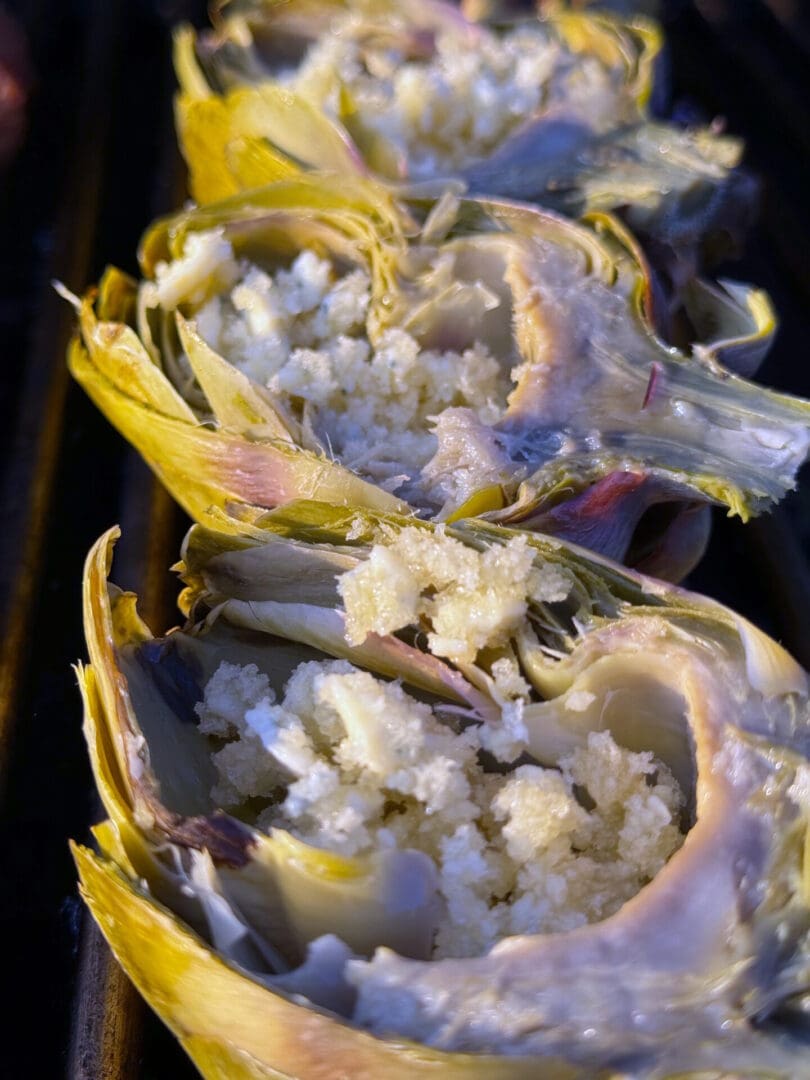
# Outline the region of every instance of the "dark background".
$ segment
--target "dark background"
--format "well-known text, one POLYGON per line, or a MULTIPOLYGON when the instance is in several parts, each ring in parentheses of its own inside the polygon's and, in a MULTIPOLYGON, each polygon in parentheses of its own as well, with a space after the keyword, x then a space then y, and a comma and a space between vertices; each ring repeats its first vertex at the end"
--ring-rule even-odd
MULTIPOLYGON (((73 313, 50 289, 54 276, 79 293, 111 262, 136 274, 136 243, 148 220, 183 201, 183 176, 172 133, 169 27, 184 18, 205 23, 204 4, 185 0, 19 0, 4 4, 27 28, 35 74, 26 140, 15 162, 0 178, 0 538, 0 969, 4 974, 0 1076, 178 1080, 196 1075, 173 1040, 140 1004, 109 965, 78 900, 67 838, 85 839, 98 811, 81 733, 80 703, 70 665, 83 655, 80 590, 82 559, 93 540, 116 520, 124 527, 115 580, 142 593, 145 618, 161 629, 174 622, 170 565, 185 524, 141 464, 68 378, 63 358, 73 313)), ((758 376, 764 383, 810 397, 810 205, 806 197, 810 180, 810 16, 805 5, 784 0, 704 0, 664 4, 673 95, 664 107, 682 121, 726 117, 728 129, 748 140, 747 163, 764 180, 761 218, 743 259, 719 272, 760 284, 770 292, 783 321, 778 341, 758 376)), ((810 586, 805 555, 810 545, 810 496, 791 496, 776 514, 745 527, 718 514, 710 552, 689 583, 747 613, 810 666, 810 586)))

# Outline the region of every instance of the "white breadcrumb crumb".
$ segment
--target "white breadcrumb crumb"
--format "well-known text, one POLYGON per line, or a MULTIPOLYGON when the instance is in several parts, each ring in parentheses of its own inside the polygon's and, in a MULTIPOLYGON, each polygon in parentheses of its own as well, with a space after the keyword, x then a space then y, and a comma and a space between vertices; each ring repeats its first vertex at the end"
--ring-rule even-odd
MULTIPOLYGON (((535 554, 524 536, 513 537, 504 546, 494 545, 480 552, 447 535, 441 528, 430 533, 415 526, 401 530, 385 544, 375 544, 368 559, 341 577, 338 585, 346 613, 346 638, 353 646, 361 643, 369 633, 388 634, 414 623, 429 627, 428 641, 431 652, 458 662, 471 662, 482 648, 502 645, 525 617, 529 593, 539 599, 562 600, 571 588, 569 583, 564 589, 555 567, 534 568, 535 554), (550 583, 550 593, 545 592, 547 575, 550 583)), ((504 678, 506 668, 497 669, 504 678)))
POLYGON ((569 693, 565 699, 565 708, 570 711, 577 712, 584 712, 595 702, 596 696, 591 692, 584 690, 577 690, 569 693))
MULTIPOLYGON (((255 666, 240 668, 224 662, 210 680, 197 710, 201 729, 218 740, 212 757, 220 779, 212 795, 217 804, 248 814, 247 801, 262 798, 267 808, 258 812, 257 828, 285 828, 306 843, 349 856, 395 847, 422 851, 434 861, 446 911, 436 930, 435 957, 482 955, 506 935, 565 931, 610 915, 652 878, 683 840, 677 822, 684 798, 669 771, 648 753, 634 753, 618 746, 609 733, 590 734, 587 745, 560 761, 560 770, 525 764, 508 773, 482 771, 480 753, 497 741, 497 724, 453 726, 440 710, 414 699, 398 683, 384 682, 344 661, 311 661, 295 669, 278 704, 255 666)), ((522 705, 524 686, 514 661, 508 657, 493 666, 504 703, 503 725, 509 727, 508 708, 522 705)), ((440 560, 434 575, 442 579, 440 560)))
MULTIPOLYGON (((393 162, 405 158, 409 177, 420 180, 452 170, 489 154, 534 113, 563 104, 572 111, 585 110, 597 123, 597 114, 610 109, 614 114, 622 85, 620 70, 609 70, 594 57, 573 53, 539 26, 521 26, 499 37, 478 26, 473 37, 460 42, 458 34, 438 33, 433 54, 427 59, 412 59, 397 45, 394 33, 388 36, 384 47, 372 47, 351 15, 333 25, 331 32, 312 45, 298 69, 281 74, 281 80, 294 91, 338 117, 341 100, 349 93, 355 110, 355 122, 370 137, 393 149, 386 156, 393 162)), ((408 40, 407 28, 403 27, 402 38, 408 40)))
POLYGON ((183 256, 170 262, 159 262, 156 267, 156 294, 159 304, 167 310, 172 310, 182 303, 199 304, 214 292, 229 289, 239 277, 239 271, 233 255, 232 247, 221 229, 197 233, 191 232, 185 237, 183 256))

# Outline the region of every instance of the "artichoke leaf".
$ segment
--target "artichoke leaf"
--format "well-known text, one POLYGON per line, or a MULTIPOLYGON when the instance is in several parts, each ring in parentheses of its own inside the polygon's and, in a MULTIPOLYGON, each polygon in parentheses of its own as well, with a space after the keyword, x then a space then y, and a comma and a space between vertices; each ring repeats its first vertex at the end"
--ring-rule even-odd
POLYGON ((281 245, 289 230, 294 242, 289 249, 297 251, 309 241, 316 244, 320 235, 345 238, 347 252, 357 261, 366 246, 380 249, 383 255, 387 254, 387 245, 402 245, 402 229, 414 227, 405 209, 398 206, 385 188, 369 181, 342 177, 302 175, 290 180, 235 195, 212 205, 196 207, 157 221, 148 229, 141 241, 139 259, 143 272, 153 277, 158 263, 182 256, 189 233, 221 228, 239 256, 249 254, 251 245, 268 241, 268 234, 273 244, 281 245))
POLYGON ((112 381, 125 394, 143 406, 177 420, 194 423, 195 418, 193 412, 154 362, 132 328, 123 323, 98 321, 94 314, 92 300, 88 297, 81 303, 80 324, 88 356, 97 367, 100 377, 112 381))
POLYGON ((134 395, 108 379, 79 341, 72 342, 68 359, 72 374, 104 414, 133 445, 193 519, 205 520, 213 509, 244 501, 261 505, 274 505, 303 496, 322 498, 339 503, 365 505, 393 511, 406 509, 399 500, 334 463, 290 445, 289 440, 248 441, 233 433, 205 427, 192 416, 188 421, 145 407, 138 389, 134 395))
POLYGON ((233 126, 247 137, 267 136, 272 132, 271 147, 296 164, 306 161, 316 169, 328 172, 364 174, 362 160, 348 137, 335 125, 300 96, 266 83, 255 92, 244 90, 233 91, 230 98, 233 126))
POLYGON ((358 565, 358 557, 348 551, 328 550, 313 551, 310 547, 288 543, 268 544, 257 548, 248 538, 234 534, 228 549, 223 551, 222 534, 204 528, 191 531, 184 542, 181 554, 183 579, 189 586, 204 587, 209 597, 226 596, 231 599, 255 602, 274 601, 281 604, 294 602, 332 608, 338 602, 337 577, 358 565))
POLYGON ((492 716, 494 705, 445 662, 398 639, 371 634, 359 645, 347 645, 344 618, 339 609, 338 576, 358 566, 359 560, 349 547, 341 550, 319 549, 294 541, 270 540, 260 527, 257 532, 264 542, 259 545, 235 534, 227 546, 223 545, 223 535, 202 527, 191 531, 184 542, 179 568, 187 585, 182 601, 184 611, 205 615, 207 634, 218 622, 245 630, 274 635, 356 662, 382 675, 400 679, 428 693, 448 696, 457 703, 465 703, 480 716, 492 716), (201 595, 205 600, 196 612, 201 595))
POLYGON ((768 296, 761 290, 735 281, 721 280, 715 285, 696 277, 684 290, 684 307, 698 335, 699 342, 694 348, 698 355, 708 348, 710 357, 736 373, 747 378, 754 374, 767 353, 777 328, 777 318, 768 296))
POLYGON ((179 337, 195 376, 219 424, 225 429, 257 438, 291 440, 290 432, 271 402, 252 381, 221 358, 201 337, 193 323, 185 320, 178 311, 176 315, 179 337))
POLYGON ((415 687, 431 693, 449 696, 454 702, 466 704, 482 716, 491 716, 494 710, 491 702, 448 665, 396 639, 370 634, 361 645, 348 645, 345 636, 345 621, 340 612, 302 604, 277 604, 273 602, 246 602, 231 600, 215 610, 215 615, 243 628, 271 634, 282 634, 316 649, 324 650, 332 655, 360 663, 377 673, 392 678, 400 678, 415 687))
POLYGON ((378 1040, 317 1009, 299 1004, 279 988, 274 992, 217 956, 202 940, 112 866, 82 847, 72 849, 82 880, 82 892, 113 951, 139 990, 186 1046, 205 1077, 216 1080, 234 1077, 299 1076, 327 1079, 339 1068, 363 1080, 374 1080, 382 1074, 395 1080, 441 1072, 451 1080, 484 1076, 497 1080, 535 1077, 540 1066, 551 1080, 575 1080, 578 1071, 560 1061, 505 1059, 490 1055, 448 1054, 401 1040, 378 1040))
POLYGON ((178 137, 190 158, 208 157, 210 142, 223 144, 225 148, 222 160, 211 160, 209 168, 194 180, 192 189, 196 199, 203 204, 219 201, 244 190, 296 176, 300 170, 296 165, 262 139, 246 135, 231 137, 233 114, 228 102, 216 97, 193 99, 180 97, 176 104, 175 112, 178 137))

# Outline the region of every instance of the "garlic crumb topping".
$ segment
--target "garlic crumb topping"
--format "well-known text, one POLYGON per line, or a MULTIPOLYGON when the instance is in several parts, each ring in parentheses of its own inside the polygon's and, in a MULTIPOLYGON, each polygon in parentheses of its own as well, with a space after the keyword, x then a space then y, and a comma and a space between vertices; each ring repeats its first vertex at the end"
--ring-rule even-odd
POLYGON ((438 455, 439 441, 434 430, 444 414, 469 416, 469 424, 490 425, 504 414, 511 385, 511 361, 502 365, 484 344, 476 341, 459 351, 423 348, 412 332, 393 326, 370 338, 368 328, 372 283, 364 268, 338 272, 331 261, 304 249, 288 267, 270 271, 237 259, 222 230, 188 234, 182 257, 157 267, 156 299, 168 309, 190 304, 190 315, 205 342, 232 365, 285 403, 285 410, 299 418, 311 448, 320 449, 383 488, 438 508, 448 500, 459 503, 486 481, 501 479, 502 466, 484 461, 479 476, 457 477, 452 456, 449 465, 438 455), (431 470, 425 469, 436 456, 438 464, 431 470))
POLYGON ((403 529, 386 544, 375 544, 368 559, 341 577, 338 587, 346 609, 346 637, 350 644, 360 644, 369 633, 388 634, 412 624, 429 627, 428 640, 431 653, 459 662, 471 662, 481 649, 502 646, 526 614, 528 593, 549 602, 563 600, 570 590, 571 583, 564 571, 548 564, 534 568, 535 554, 524 535, 511 538, 504 546, 493 545, 480 552, 447 535, 441 528, 431 532, 415 527, 403 529))
MULTIPOLYGON (((608 732, 590 734, 586 745, 562 759, 557 770, 527 763, 508 773, 484 771, 480 756, 497 732, 497 725, 463 723, 412 697, 397 683, 382 681, 344 661, 310 661, 295 669, 279 702, 257 667, 223 663, 206 686, 204 699, 197 708, 201 731, 217 738, 213 758, 220 780, 212 795, 217 804, 238 811, 258 799, 266 804, 255 820, 260 829, 284 828, 309 844, 349 856, 364 856, 384 848, 419 849, 434 861, 445 912, 436 929, 434 957, 481 955, 507 935, 565 931, 609 916, 651 879, 683 840, 677 823, 684 796, 667 768, 645 753, 634 753, 617 745, 608 732)), ((506 687, 521 689, 508 665, 500 673, 506 687)))
POLYGON ((608 109, 615 113, 622 87, 621 69, 610 70, 593 56, 570 50, 540 26, 523 25, 499 36, 478 25, 474 38, 460 42, 457 33, 439 33, 430 57, 408 56, 408 30, 403 26, 401 47, 391 34, 386 47, 375 47, 357 33, 351 14, 311 46, 298 70, 281 73, 281 82, 338 118, 347 95, 351 99, 355 121, 367 136, 395 148, 395 154, 378 153, 380 166, 406 159, 409 178, 422 179, 453 170, 488 154, 536 113, 562 104, 588 112, 596 125, 608 109))

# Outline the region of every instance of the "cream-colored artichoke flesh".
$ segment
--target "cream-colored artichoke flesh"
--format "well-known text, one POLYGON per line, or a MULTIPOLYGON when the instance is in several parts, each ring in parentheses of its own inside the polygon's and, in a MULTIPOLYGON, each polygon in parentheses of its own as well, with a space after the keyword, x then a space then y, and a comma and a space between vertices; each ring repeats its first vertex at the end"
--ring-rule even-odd
MULTIPOLYGON (((206 1076, 334 1076, 355 1067, 354 1075, 521 1075, 666 1077, 685 1074, 797 1077, 806 1073, 806 1005, 810 991, 810 887, 806 857, 810 809, 810 715, 807 677, 781 647, 729 610, 543 536, 529 535, 537 572, 563 572, 569 586, 566 599, 551 601, 531 591, 524 623, 514 629, 511 645, 536 696, 525 712, 530 757, 551 765, 591 732, 609 729, 619 745, 652 751, 672 769, 690 795, 691 828, 682 846, 646 887, 611 917, 568 933, 508 938, 479 958, 429 960, 435 913, 429 869, 417 853, 397 850, 349 859, 312 848, 279 829, 267 834, 211 805, 211 754, 191 717, 206 677, 223 658, 256 664, 277 686, 295 664, 316 655, 343 656, 379 675, 398 674, 408 688, 458 705, 486 725, 499 722, 485 653, 458 667, 425 650, 425 634, 371 637, 348 646, 336 579, 412 523, 318 504, 300 504, 284 512, 242 514, 240 536, 195 527, 184 546, 185 607, 197 623, 155 640, 135 614, 134 598, 106 585, 115 532, 102 537, 87 559, 85 615, 91 666, 80 670, 91 759, 110 822, 99 833, 103 857, 77 852, 84 893, 115 951, 151 1003, 179 1035, 206 1076), (340 979, 350 949, 349 981, 340 979)), ((507 543, 514 534, 479 521, 446 528, 449 535, 481 552, 507 543)))
POLYGON ((406 4, 300 0, 284 4, 251 0, 220 4, 214 32, 197 36, 187 28, 177 32, 175 62, 181 89, 176 105, 177 133, 190 170, 192 192, 199 201, 210 201, 286 176, 303 167, 372 175, 394 183, 462 184, 471 193, 527 199, 568 214, 598 209, 622 211, 633 228, 650 240, 673 278, 680 276, 700 251, 742 232, 751 216, 756 185, 739 169, 741 142, 706 127, 690 131, 649 119, 648 106, 661 39, 657 27, 637 17, 578 12, 559 7, 538 19, 490 12, 490 23, 467 20, 448 4, 411 0, 406 4), (485 71, 488 52, 515 35, 534 34, 532 48, 506 62, 507 77, 533 61, 535 72, 518 76, 513 87, 501 83, 504 73, 485 71), (493 115, 503 120, 501 132, 490 131, 493 115), (472 57, 478 58, 477 80, 469 74, 472 57))
MULTIPOLYGON (((642 255, 619 224, 604 214, 580 225, 528 206, 489 200, 415 204, 407 217, 377 185, 306 176, 165 219, 147 233, 141 251, 146 280, 137 288, 114 271, 80 304, 80 335, 70 347, 71 370, 104 412, 135 445, 194 519, 235 499, 271 507, 300 497, 390 512, 415 511, 445 519, 481 514, 553 533, 675 580, 693 566, 706 540, 705 502, 720 503, 744 518, 765 509, 791 487, 810 444, 807 403, 758 388, 724 366, 751 372, 767 348, 776 323, 765 293, 732 283, 693 285, 686 296, 695 324, 707 335, 687 353, 665 344, 652 329, 650 285, 642 255), (496 422, 467 406, 442 404, 403 433, 430 444, 427 466, 391 448, 394 435, 361 435, 362 454, 346 460, 317 398, 323 385, 273 391, 234 366, 227 341, 203 336, 205 303, 231 304, 229 274, 247 262, 273 274, 303 249, 331 262, 337 276, 357 271, 369 279, 370 306, 355 340, 380 350, 393 332, 404 332, 425 356, 485 348, 499 380, 496 422), (636 528, 658 504, 668 504, 642 545, 636 528), (379 479, 374 460, 388 453, 390 480, 379 479), (194 242, 205 256, 187 255, 194 242)), ((371 385, 362 383, 363 407, 370 401, 371 385)), ((342 409, 361 399, 350 390, 342 409)), ((256 341, 273 356, 273 342, 256 341)))

